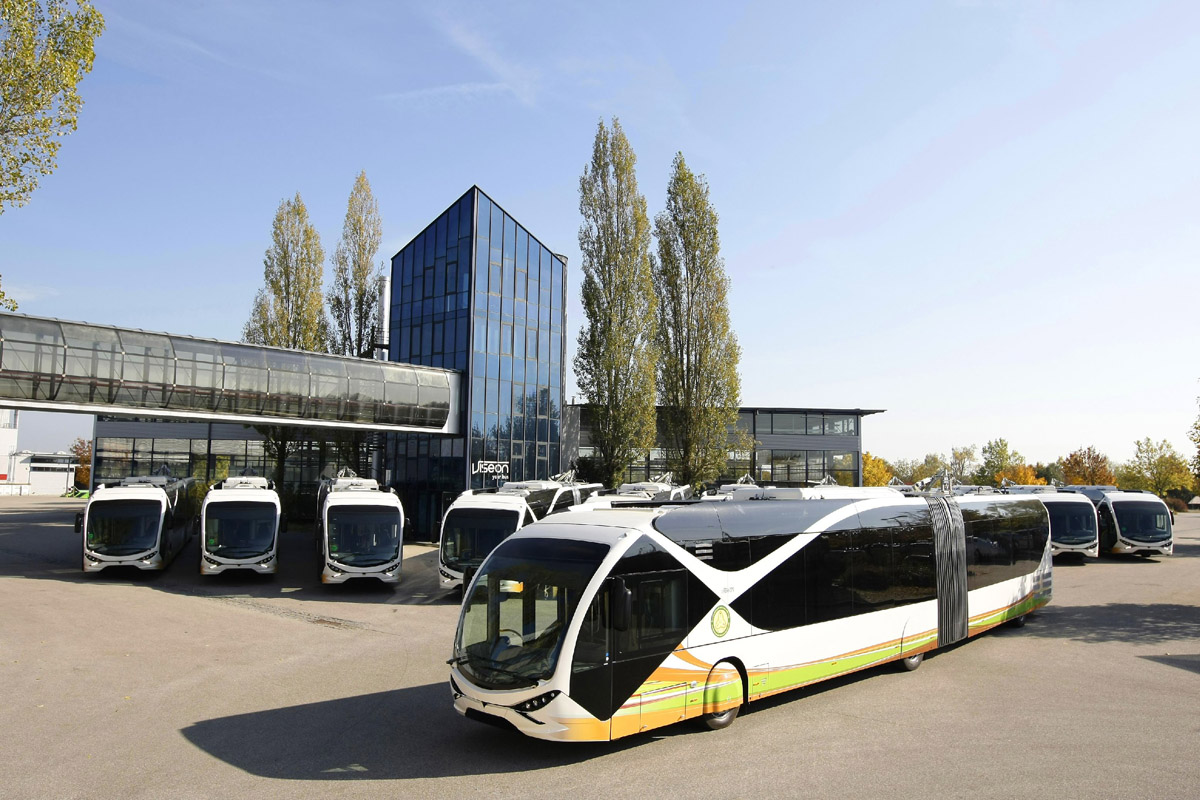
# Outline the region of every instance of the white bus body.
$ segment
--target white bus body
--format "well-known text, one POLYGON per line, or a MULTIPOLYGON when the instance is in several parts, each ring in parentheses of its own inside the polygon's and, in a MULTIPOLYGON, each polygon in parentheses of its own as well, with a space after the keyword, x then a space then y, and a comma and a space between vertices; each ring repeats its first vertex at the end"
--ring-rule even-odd
POLYGON ((1035 495, 1047 508, 1050 517, 1051 545, 1051 555, 1080 554, 1086 557, 1097 557, 1099 553, 1098 521, 1096 507, 1086 496, 1072 492, 1048 492, 1035 495))
POLYGON ((318 495, 321 552, 323 557, 322 582, 334 584, 362 578, 374 578, 387 583, 399 583, 403 552, 404 512, 399 498, 390 490, 381 489, 374 479, 340 477, 324 481, 318 495))
POLYGON ((183 548, 196 528, 196 506, 190 492, 195 481, 191 478, 175 480, 160 476, 126 478, 116 485, 101 485, 91 494, 84 512, 76 518, 76 531, 82 533, 82 564, 84 572, 98 572, 110 566, 133 566, 143 570, 164 570, 183 548))
POLYGON ((1139 554, 1148 556, 1156 554, 1173 555, 1173 530, 1171 513, 1165 502, 1151 492, 1143 491, 1123 491, 1111 486, 1067 486, 1066 490, 1078 492, 1092 501, 1096 508, 1100 552, 1107 554, 1139 554))
POLYGON ((205 498, 201 511, 200 568, 201 575, 212 575, 231 570, 248 570, 261 574, 274 574, 277 570, 278 537, 281 532, 281 506, 279 496, 266 478, 254 476, 235 476, 213 485, 205 498))
POLYGON ((443 516, 439 540, 439 572, 442 588, 451 589, 463 586, 465 573, 478 567, 492 550, 502 541, 526 525, 584 502, 604 488, 601 484, 565 482, 550 480, 508 481, 494 491, 464 491, 451 505, 443 516))
POLYGON ((618 508, 558 516, 526 527, 500 545, 478 571, 466 593, 452 652, 450 683, 456 711, 471 718, 504 724, 536 738, 567 741, 611 740, 686 719, 703 718, 712 728, 728 725, 745 702, 897 659, 913 670, 928 650, 957 642, 1010 620, 1017 624, 1050 599, 1052 566, 1046 508, 1034 498, 1008 497, 894 496, 777 502, 727 502, 654 509, 618 508), (971 537, 996 541, 980 563, 971 563, 964 542, 971 537))

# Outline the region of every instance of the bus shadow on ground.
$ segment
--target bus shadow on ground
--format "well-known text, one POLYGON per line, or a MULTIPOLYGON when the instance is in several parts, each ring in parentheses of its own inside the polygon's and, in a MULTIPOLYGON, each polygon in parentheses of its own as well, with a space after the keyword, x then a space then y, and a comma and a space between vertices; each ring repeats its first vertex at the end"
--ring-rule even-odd
POLYGON ((1057 606, 1052 604, 1038 611, 1022 634, 1047 638, 1063 638, 1088 643, 1120 642, 1138 644, 1153 644, 1184 640, 1200 640, 1200 614, 1194 606, 1178 604, 1147 604, 1114 603, 1102 605, 1082 606, 1057 606))
POLYGON ((1179 655, 1147 656, 1140 656, 1146 660, 1200 674, 1200 654, 1181 654, 1179 655))
POLYGON ((612 743, 558 743, 538 740, 462 718, 453 710, 447 682, 204 720, 181 730, 181 734, 197 748, 236 768, 261 777, 291 780, 399 780, 526 772, 579 763, 648 741, 643 735, 612 743))

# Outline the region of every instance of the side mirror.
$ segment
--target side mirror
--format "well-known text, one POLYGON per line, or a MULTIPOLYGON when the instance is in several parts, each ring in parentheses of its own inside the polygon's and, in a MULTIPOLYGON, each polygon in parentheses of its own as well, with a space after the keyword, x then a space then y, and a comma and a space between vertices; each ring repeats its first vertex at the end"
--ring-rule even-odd
POLYGON ((84 516, 83 512, 79 512, 75 514, 74 527, 74 531, 78 533, 82 532, 83 528, 83 524, 84 516))
POLYGON ((286 514, 281 514, 280 518, 279 531, 281 534, 287 532, 288 524, 288 519, 286 514))
POLYGON ((611 607, 610 612, 613 630, 626 631, 630 628, 632 616, 632 592, 626 585, 623 578, 614 578, 610 597, 611 607))

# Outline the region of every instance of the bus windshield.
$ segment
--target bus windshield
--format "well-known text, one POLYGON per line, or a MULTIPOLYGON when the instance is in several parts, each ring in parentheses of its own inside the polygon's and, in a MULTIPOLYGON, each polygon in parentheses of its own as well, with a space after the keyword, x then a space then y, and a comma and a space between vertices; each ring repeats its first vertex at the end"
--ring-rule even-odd
POLYGON ((328 511, 328 545, 330 558, 342 564, 357 567, 380 566, 398 559, 401 540, 400 522, 401 518, 399 511, 393 507, 355 505, 331 507, 328 511))
POLYGON ((277 510, 273 503, 242 501, 232 502, 210 503, 205 512, 205 548, 208 553, 226 558, 243 559, 267 554, 274 544, 277 514, 277 510))
POLYGON ((501 544, 483 566, 464 605, 455 643, 454 660, 461 671, 482 688, 509 689, 532 686, 554 674, 565 632, 584 591, 609 548, 601 543, 537 538, 510 540, 501 544))
POLYGON ((86 547, 97 554, 113 556, 125 556, 152 550, 157 546, 163 505, 158 501, 149 499, 135 500, 124 500, 94 501, 87 513, 86 547))
POLYGON ((1096 537, 1095 516, 1093 508, 1082 504, 1046 503, 1050 521, 1052 541, 1065 544, 1082 544, 1094 541, 1096 537))
POLYGON ((1113 502, 1114 509, 1122 537, 1139 541, 1159 541, 1170 538, 1171 532, 1170 518, 1167 508, 1161 503, 1142 501, 1113 502))
POLYGON ((520 515, 518 511, 477 508, 459 508, 448 511, 443 525, 441 547, 442 562, 448 567, 462 571, 467 567, 478 566, 495 547, 517 530, 520 515))

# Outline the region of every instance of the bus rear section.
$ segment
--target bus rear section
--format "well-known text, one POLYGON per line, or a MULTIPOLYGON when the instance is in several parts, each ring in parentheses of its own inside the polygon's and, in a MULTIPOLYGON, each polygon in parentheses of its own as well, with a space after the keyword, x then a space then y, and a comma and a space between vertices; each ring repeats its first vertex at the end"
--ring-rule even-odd
POLYGON ((150 571, 165 569, 186 544, 195 529, 196 518, 194 501, 191 495, 192 479, 172 480, 156 476, 128 478, 115 485, 100 485, 91 495, 85 510, 76 518, 76 531, 82 534, 83 572, 97 572, 112 566, 128 566, 150 571))
POLYGON ((400 499, 389 489, 381 489, 375 480, 339 477, 322 486, 319 518, 323 567, 321 577, 323 583, 336 584, 357 579, 372 578, 390 584, 399 583, 402 563, 404 515, 400 499))
POLYGON ((684 720, 701 719, 714 729, 729 725, 744 703, 878 664, 897 660, 914 670, 925 654, 1007 622, 1018 623, 1050 598, 1049 525, 1044 505, 1032 498, 899 496, 700 504, 669 509, 615 509, 565 515, 527 526, 498 547, 467 588, 451 660, 451 688, 456 709, 467 717, 503 723, 536 738, 567 741, 614 739, 684 720), (979 543, 978 556, 968 554, 967 540, 979 543))
POLYGON ((271 482, 265 478, 254 476, 229 477, 214 485, 206 496, 201 511, 200 573, 204 575, 213 575, 232 570, 251 571, 260 574, 276 574, 278 561, 278 538, 283 529, 280 499, 271 482))

